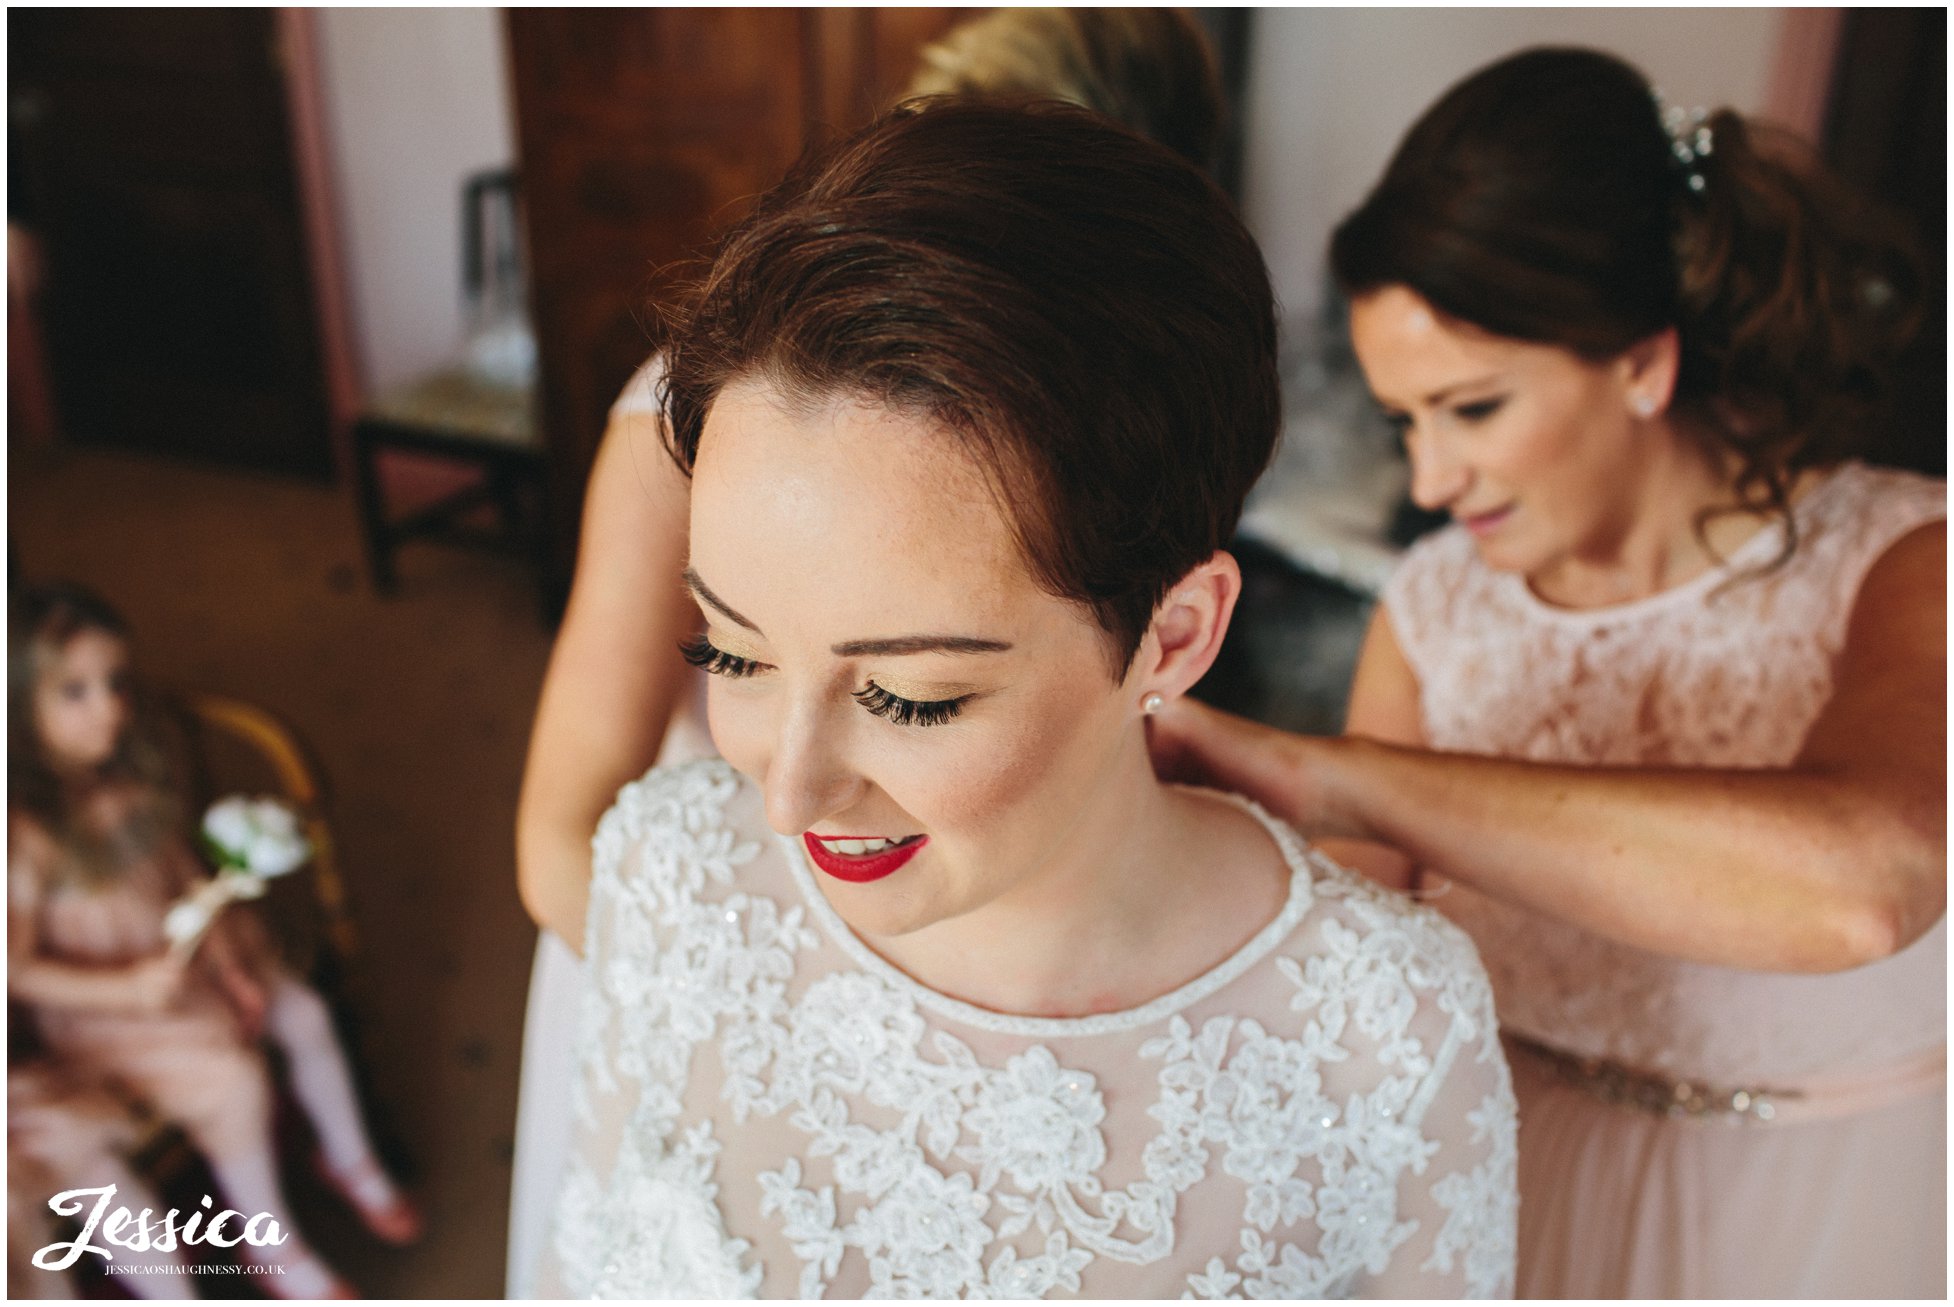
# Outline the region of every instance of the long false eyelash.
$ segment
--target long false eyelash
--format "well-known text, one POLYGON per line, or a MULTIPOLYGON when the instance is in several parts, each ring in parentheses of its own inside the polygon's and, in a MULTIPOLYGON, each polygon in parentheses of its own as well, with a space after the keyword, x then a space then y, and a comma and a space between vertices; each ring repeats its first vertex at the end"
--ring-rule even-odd
POLYGON ((903 726, 913 725, 930 726, 943 724, 958 715, 968 697, 934 701, 913 701, 893 694, 871 682, 866 688, 852 693, 852 697, 870 712, 903 726))
POLYGON ((727 653, 713 645, 701 634, 679 642, 679 652, 686 662, 711 674, 737 678, 752 676, 763 666, 755 661, 727 653))
POLYGON ((1505 405, 1507 396, 1502 396, 1481 400, 1458 406, 1455 410, 1457 416, 1469 423, 1476 423, 1482 421, 1498 412, 1505 405))

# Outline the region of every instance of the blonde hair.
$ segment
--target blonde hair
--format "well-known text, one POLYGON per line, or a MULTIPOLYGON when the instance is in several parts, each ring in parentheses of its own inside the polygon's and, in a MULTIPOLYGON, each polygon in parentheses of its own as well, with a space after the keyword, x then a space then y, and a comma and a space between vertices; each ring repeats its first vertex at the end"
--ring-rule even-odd
POLYGON ((1164 145, 1203 168, 1212 166, 1221 136, 1224 108, 1216 57, 1200 25, 1183 9, 1003 8, 965 22, 920 53, 919 67, 904 96, 994 97, 1025 96, 1066 100, 1111 119, 1164 145))

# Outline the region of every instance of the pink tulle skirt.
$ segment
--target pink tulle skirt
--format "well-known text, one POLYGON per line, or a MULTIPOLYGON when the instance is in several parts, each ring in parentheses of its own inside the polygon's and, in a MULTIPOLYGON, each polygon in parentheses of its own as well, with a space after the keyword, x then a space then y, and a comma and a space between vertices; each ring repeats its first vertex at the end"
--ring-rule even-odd
POLYGON ((1518 1295, 1525 1298, 1946 1298, 1946 1126, 1944 1086, 1856 1114, 1764 1125, 1670 1118, 1611 1105, 1518 1055, 1511 1060, 1520 1107, 1519 1159, 1520 1219, 1518 1295))

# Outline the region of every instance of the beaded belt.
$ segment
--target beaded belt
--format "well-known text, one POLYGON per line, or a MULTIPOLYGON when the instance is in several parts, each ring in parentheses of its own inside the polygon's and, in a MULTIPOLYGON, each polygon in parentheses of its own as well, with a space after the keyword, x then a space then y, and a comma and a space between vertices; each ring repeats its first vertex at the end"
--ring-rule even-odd
POLYGON ((1599 1058, 1580 1056, 1507 1031, 1504 1036, 1509 1048, 1523 1054, 1564 1081, 1613 1105, 1670 1117, 1748 1124, 1767 1124, 1844 1115, 1870 1110, 1945 1085, 1945 1048, 1883 1072, 1810 1082, 1797 1088, 1731 1087, 1678 1079, 1599 1058))

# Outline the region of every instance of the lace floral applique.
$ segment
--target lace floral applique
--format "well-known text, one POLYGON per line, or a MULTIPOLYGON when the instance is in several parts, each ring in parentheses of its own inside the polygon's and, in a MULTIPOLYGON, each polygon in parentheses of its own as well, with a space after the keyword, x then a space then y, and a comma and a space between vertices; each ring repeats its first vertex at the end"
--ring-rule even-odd
POLYGON ((667 1282, 695 1286, 702 1296, 750 1297, 757 1291, 762 1272, 741 1267, 748 1245, 726 1237, 711 1171, 719 1147, 704 1122, 680 1134, 680 1093, 696 1043, 711 1034, 717 1014, 779 1003, 782 982, 792 971, 791 950, 814 942, 794 909, 783 917, 771 901, 703 903, 697 897, 708 882, 725 887, 761 847, 725 829, 722 810, 739 785, 730 769, 690 768, 655 774, 624 788, 595 835, 588 952, 606 960, 587 983, 579 1039, 580 1076, 572 1100, 585 1125, 595 1124, 593 1096, 616 1094, 628 1078, 641 1092, 606 1183, 577 1155, 568 1162, 554 1243, 567 1286, 585 1296, 639 1296, 631 1286, 667 1282), (677 923, 676 947, 667 946, 668 923, 677 923))
MULTIPOLYGON (((717 761, 654 774, 627 790, 598 833, 591 955, 597 970, 582 1046, 589 1113, 630 1085, 637 1090, 607 1177, 578 1161, 566 1182, 555 1244, 571 1288, 600 1295, 750 1296, 763 1281, 748 1241, 730 1238, 721 1218, 712 1123, 684 1119, 696 1050, 711 1042, 724 1077, 713 1087, 734 1121, 783 1120, 805 1141, 797 1153, 757 1172, 758 1212, 797 1262, 801 1296, 822 1296, 851 1254, 862 1259, 869 1297, 1021 1297, 1086 1293, 1095 1259, 1148 1267, 1175 1255, 1180 1197, 1214 1174, 1241 1182, 1244 1230, 1233 1266, 1216 1256, 1184 1281, 1195 1295, 1306 1296, 1346 1292, 1389 1265, 1420 1225, 1398 1212, 1400 1178, 1425 1172, 1440 1145, 1422 1134, 1420 1117, 1460 1049, 1476 1037, 1493 1050, 1486 983, 1456 930, 1314 861, 1325 909, 1303 960, 1277 958, 1297 1018, 1278 1034, 1251 1017, 1213 1016, 1196 1027, 1176 1012, 1137 1051, 1154 1069, 1141 1179, 1106 1187, 1108 1100, 1099 1079, 1035 1041, 986 1065, 966 1042, 929 1021, 902 978, 847 967, 797 978, 818 939, 794 908, 740 888, 738 874, 760 851, 726 823, 740 781, 717 761), (811 1185, 806 1163, 822 1159, 830 1182, 811 1185)), ((1510 1154, 1440 1181, 1448 1220, 1430 1257, 1497 1288, 1511 1272, 1510 1154)), ((1496 1093, 1480 1102, 1476 1126, 1510 1141, 1511 1098, 1496 1093)))
POLYGON ((688 1296, 721 1299, 756 1297, 762 1278, 762 1269, 743 1265, 751 1246, 745 1240, 729 1238, 717 1203, 718 1189, 711 1176, 719 1147, 703 1123, 686 1130, 669 1152, 657 1146, 646 1130, 627 1132, 614 1181, 599 1216, 604 1230, 601 1269, 588 1295, 597 1298, 636 1298, 645 1284, 687 1285, 688 1296))
POLYGON ((978 1295, 997 1285, 1036 1293, 1072 1285, 1095 1253, 1126 1261, 1150 1261, 1172 1248, 1173 1187, 1163 1187, 1149 1167, 1149 1182, 1105 1195, 1096 1174, 1105 1161, 1104 1104, 1092 1076, 1064 1067, 1046 1046, 1034 1046, 996 1070, 980 1065, 965 1044, 940 1030, 927 1042, 936 1057, 922 1058, 924 1024, 907 998, 878 978, 843 972, 817 980, 792 1015, 789 1033, 778 1045, 771 1093, 748 1100, 745 1107, 792 1112, 792 1122, 809 1135, 809 1155, 830 1158, 838 1188, 869 1200, 854 1219, 836 1229, 834 1190, 802 1190, 798 1161, 762 1177, 770 1209, 793 1215, 792 1240, 804 1262, 803 1289, 813 1268, 831 1275, 841 1247, 858 1247, 868 1261, 874 1296, 978 1295), (850 1094, 901 1113, 895 1128, 877 1131, 851 1119, 845 1102, 850 1094), (1025 1258, 1006 1246, 986 1264, 980 1256, 994 1241, 1017 1237, 1036 1224, 1046 1238, 1043 1254, 1025 1258), (978 1175, 942 1172, 928 1158, 974 1163, 978 1175), (1117 1237, 1123 1220, 1145 1236, 1137 1245, 1117 1237), (999 1217, 995 1231, 984 1220, 994 1208, 999 1217))
POLYGON ((1470 1297, 1492 1297, 1514 1261, 1516 1250, 1514 1234, 1517 1212, 1517 1120, 1509 1103, 1488 1096, 1467 1118, 1472 1129, 1471 1143, 1491 1145, 1486 1159, 1469 1172, 1446 1175, 1433 1186, 1433 1197, 1448 1213, 1424 1268, 1444 1273, 1453 1271, 1455 1259, 1463 1255, 1470 1297))

